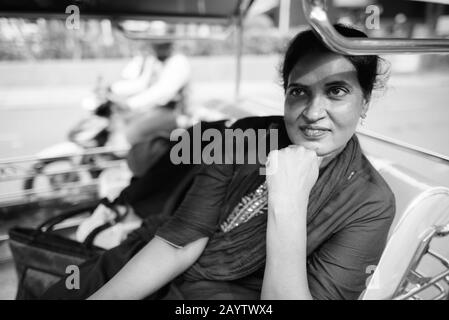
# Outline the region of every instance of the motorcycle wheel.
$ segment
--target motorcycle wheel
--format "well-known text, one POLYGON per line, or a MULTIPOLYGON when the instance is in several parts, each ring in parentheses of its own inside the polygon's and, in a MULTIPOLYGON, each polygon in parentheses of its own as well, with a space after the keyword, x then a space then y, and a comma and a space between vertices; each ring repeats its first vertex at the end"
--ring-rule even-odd
POLYGON ((40 162, 34 165, 30 173, 31 176, 25 179, 23 183, 23 189, 26 191, 34 191, 38 194, 61 190, 68 186, 68 184, 79 182, 87 182, 93 180, 90 174, 87 170, 81 171, 77 170, 76 165, 68 159, 59 159, 52 161, 40 162), (61 173, 56 173, 56 172, 64 171, 61 173))

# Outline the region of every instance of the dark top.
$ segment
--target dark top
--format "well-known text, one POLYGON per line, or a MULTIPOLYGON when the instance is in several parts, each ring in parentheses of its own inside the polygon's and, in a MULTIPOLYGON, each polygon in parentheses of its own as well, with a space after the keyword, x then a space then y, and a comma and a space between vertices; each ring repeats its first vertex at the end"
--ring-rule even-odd
MULTIPOLYGON (((377 264, 386 243, 388 232, 394 216, 395 204, 393 193, 383 179, 362 153, 351 164, 352 171, 346 178, 343 192, 334 192, 326 205, 312 218, 307 220, 308 283, 312 296, 317 299, 357 299, 365 287, 365 282, 371 271, 371 266, 377 264)), ((174 245, 182 247, 188 243, 203 237, 211 237, 221 231, 219 227, 242 197, 259 186, 266 178, 253 172, 260 170, 258 165, 244 165, 224 164, 222 165, 208 165, 196 176, 192 186, 172 218, 157 230, 156 235, 174 245)), ((259 299, 263 275, 263 267, 247 276, 230 281, 215 281, 211 279, 192 281, 182 276, 175 281, 176 289, 172 290, 185 297, 197 299, 259 299)), ((255 117, 240 120, 234 124, 232 128, 269 128, 274 126, 280 129, 279 142, 279 149, 291 144, 286 133, 282 117, 255 117)))

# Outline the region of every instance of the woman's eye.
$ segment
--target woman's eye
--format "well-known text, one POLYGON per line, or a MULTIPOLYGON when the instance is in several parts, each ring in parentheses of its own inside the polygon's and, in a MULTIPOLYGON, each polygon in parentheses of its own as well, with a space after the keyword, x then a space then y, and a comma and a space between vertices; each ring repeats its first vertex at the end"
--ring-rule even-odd
POLYGON ((289 95, 290 95, 294 97, 300 97, 304 95, 305 95, 305 91, 302 89, 296 88, 292 88, 291 90, 290 88, 289 95))
POLYGON ((334 87, 329 89, 329 94, 333 97, 342 97, 349 93, 347 89, 342 87, 334 87))

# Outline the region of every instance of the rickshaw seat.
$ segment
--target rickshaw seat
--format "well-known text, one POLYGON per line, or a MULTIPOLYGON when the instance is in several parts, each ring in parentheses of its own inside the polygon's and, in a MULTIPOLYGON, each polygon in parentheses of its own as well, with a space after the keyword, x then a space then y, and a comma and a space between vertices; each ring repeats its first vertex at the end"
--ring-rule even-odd
POLYGON ((432 181, 396 164, 393 164, 387 161, 371 157, 368 157, 370 161, 387 183, 393 192, 395 197, 396 207, 396 212, 389 234, 390 237, 395 227, 405 212, 410 203, 422 193, 436 186, 432 181))
MULTIPOLYGON (((371 162, 384 178, 394 193, 396 200, 396 215, 389 234, 388 242, 377 267, 365 291, 362 295, 361 299, 390 299, 394 298, 398 288, 404 278, 409 273, 409 268, 414 260, 415 254, 425 238, 429 236, 435 227, 442 227, 449 224, 449 188, 432 185, 429 181, 423 180, 397 165, 370 158, 371 162)), ((441 265, 423 259, 418 265, 419 273, 431 276, 441 271, 441 265)), ((449 259, 449 247, 446 242, 448 238, 436 238, 431 243, 430 248, 442 255, 445 259, 449 259)))

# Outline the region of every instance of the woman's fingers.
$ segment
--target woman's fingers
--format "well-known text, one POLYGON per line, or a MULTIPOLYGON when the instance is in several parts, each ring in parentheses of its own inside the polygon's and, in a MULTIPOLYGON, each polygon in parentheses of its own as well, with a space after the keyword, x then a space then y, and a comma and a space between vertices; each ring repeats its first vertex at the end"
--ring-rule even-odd
POLYGON ((286 166, 293 165, 295 166, 300 165, 304 165, 305 163, 312 162, 316 161, 319 167, 323 159, 322 157, 318 157, 315 151, 310 149, 305 148, 301 146, 295 145, 290 145, 284 149, 278 150, 272 150, 268 155, 266 164, 267 170, 267 175, 275 173, 279 165, 286 166))
POLYGON ((293 145, 283 149, 270 152, 266 169, 268 189, 272 196, 272 199, 281 199, 280 201, 296 198, 300 195, 308 195, 316 181, 319 173, 319 164, 322 159, 318 159, 317 153, 313 150, 307 149, 301 146, 293 145))

